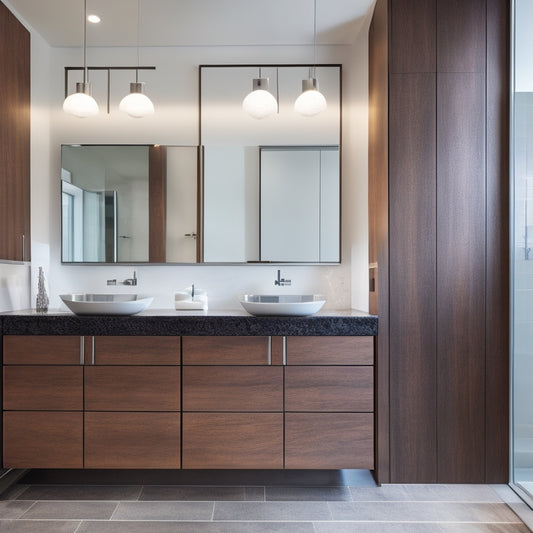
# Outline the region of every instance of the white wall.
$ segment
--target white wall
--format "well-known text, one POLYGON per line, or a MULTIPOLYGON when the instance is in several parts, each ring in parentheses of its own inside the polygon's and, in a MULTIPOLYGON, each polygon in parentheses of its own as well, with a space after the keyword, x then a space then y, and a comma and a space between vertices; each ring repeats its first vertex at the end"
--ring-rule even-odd
MULTIPOLYGON (((156 115, 141 120, 131 119, 117 110, 119 100, 128 89, 133 74, 126 72, 113 73, 111 87, 111 113, 107 116, 103 103, 105 99, 104 76, 93 76, 94 94, 101 104, 100 116, 89 119, 80 119, 64 114, 61 109, 64 93, 64 66, 80 65, 81 49, 49 48, 43 44, 44 56, 50 50, 51 60, 47 78, 35 55, 32 62, 32 75, 38 86, 50 85, 50 134, 42 136, 42 144, 33 147, 32 158, 32 225, 33 239, 42 245, 34 256, 34 265, 43 264, 48 275, 51 307, 60 307, 59 293, 75 291, 106 292, 106 279, 130 278, 134 267, 116 266, 70 266, 60 264, 60 144, 65 143, 147 143, 179 145, 198 145, 198 64, 281 63, 307 63, 312 56, 310 47, 193 47, 141 49, 141 64, 156 65, 158 70, 143 72, 141 78, 147 82, 147 92, 156 105, 156 115)), ((368 309, 367 149, 367 24, 352 47, 320 47, 318 53, 319 63, 343 63, 343 158, 342 162, 343 210, 342 220, 343 242, 342 264, 337 266, 282 266, 282 277, 292 279, 292 286, 280 289, 288 293, 319 292, 327 296, 329 309, 368 309)), ((139 283, 136 291, 155 295, 154 308, 173 307, 173 292, 192 283, 209 291, 210 308, 239 308, 235 295, 244 292, 273 292, 277 266, 179 266, 136 266, 139 283)), ((133 65, 136 61, 136 50, 131 48, 88 49, 89 65, 133 65)), ((114 287, 112 291, 129 290, 125 287, 114 287)))

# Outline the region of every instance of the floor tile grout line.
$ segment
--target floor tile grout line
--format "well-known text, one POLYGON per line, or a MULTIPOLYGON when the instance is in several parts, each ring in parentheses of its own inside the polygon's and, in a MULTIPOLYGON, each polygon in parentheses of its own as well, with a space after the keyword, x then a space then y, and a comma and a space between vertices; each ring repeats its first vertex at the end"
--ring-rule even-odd
POLYGON ((213 505, 212 509, 211 520, 213 523, 214 519, 215 511, 216 501, 213 501, 213 505))
POLYGON ((21 518, 27 513, 37 504, 38 500, 35 500, 17 519, 19 519, 21 518))
POLYGON ((74 533, 78 533, 79 530, 83 523, 83 520, 80 520, 78 525, 75 530, 74 533))
POLYGON ((113 520, 113 517, 118 509, 121 503, 121 501, 117 501, 115 507, 113 511, 108 519, 109 521, 113 520))

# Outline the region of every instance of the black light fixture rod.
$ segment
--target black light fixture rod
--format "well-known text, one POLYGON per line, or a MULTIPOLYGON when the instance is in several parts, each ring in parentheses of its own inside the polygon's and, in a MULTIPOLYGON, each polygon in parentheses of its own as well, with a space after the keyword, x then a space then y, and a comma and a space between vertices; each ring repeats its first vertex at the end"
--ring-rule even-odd
POLYGON ((84 9, 83 32, 83 49, 84 47, 83 58, 84 69, 83 76, 83 83, 87 82, 88 75, 86 55, 86 50, 87 48, 86 43, 87 23, 86 25, 87 9, 87 0, 84 0, 84 9))

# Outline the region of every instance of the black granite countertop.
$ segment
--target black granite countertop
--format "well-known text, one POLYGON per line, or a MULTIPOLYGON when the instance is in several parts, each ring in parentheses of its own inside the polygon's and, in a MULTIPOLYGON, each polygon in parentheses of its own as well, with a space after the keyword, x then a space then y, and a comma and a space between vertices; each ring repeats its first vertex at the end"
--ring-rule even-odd
POLYGON ((284 336, 377 336, 378 317, 360 311, 346 310, 335 311, 327 310, 305 317, 269 316, 257 317, 238 310, 180 311, 169 309, 152 309, 130 316, 106 315, 78 316, 68 311, 52 311, 41 313, 34 310, 19 311, 0 314, 0 326, 3 334, 24 335, 155 335, 159 336, 172 335, 230 335, 257 336, 261 335, 284 336))

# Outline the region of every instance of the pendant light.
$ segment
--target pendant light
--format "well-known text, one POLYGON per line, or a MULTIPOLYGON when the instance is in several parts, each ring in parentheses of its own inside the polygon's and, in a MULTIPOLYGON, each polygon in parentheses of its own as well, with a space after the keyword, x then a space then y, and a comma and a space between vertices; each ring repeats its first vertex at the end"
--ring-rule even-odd
POLYGON ((80 118, 84 118, 96 115, 99 112, 97 103, 91 94, 92 92, 91 85, 88 81, 88 73, 86 57, 87 48, 86 39, 86 32, 87 0, 84 0, 84 13, 83 36, 83 82, 76 83, 76 92, 68 96, 63 103, 63 110, 67 113, 71 114, 80 118))
POLYGON ((263 78, 261 72, 261 68, 259 68, 259 78, 253 78, 253 89, 244 99, 242 103, 242 107, 248 114, 257 119, 265 118, 277 112, 278 108, 278 104, 276 98, 269 91, 269 78, 263 78))
POLYGON ((295 102, 294 107, 296 112, 304 116, 314 116, 327 108, 327 103, 325 97, 319 91, 318 81, 316 77, 316 0, 314 0, 314 38, 313 42, 314 58, 314 66, 309 69, 309 78, 305 80, 302 80, 302 92, 295 102))
MULTIPOLYGON (((130 93, 123 98, 119 105, 119 109, 125 112, 130 116, 134 118, 142 118, 149 115, 154 114, 154 106, 151 100, 144 93, 144 89, 145 83, 138 80, 138 69, 136 69, 136 81, 131 83, 130 84, 130 93)), ((137 5, 137 66, 139 66, 139 56, 140 10, 140 0, 138 0, 137 5)))

